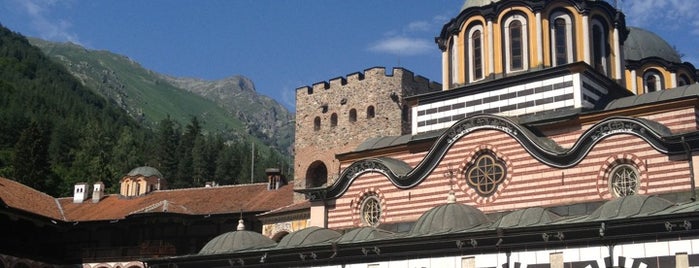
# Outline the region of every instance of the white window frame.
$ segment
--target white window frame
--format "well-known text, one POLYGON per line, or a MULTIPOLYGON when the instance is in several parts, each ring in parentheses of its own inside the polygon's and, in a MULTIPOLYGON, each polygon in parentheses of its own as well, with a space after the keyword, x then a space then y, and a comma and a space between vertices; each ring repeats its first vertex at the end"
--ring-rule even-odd
POLYGON ((528 27, 527 18, 520 14, 514 14, 509 16, 505 19, 504 24, 503 30, 504 30, 503 36, 505 41, 505 65, 506 73, 511 73, 524 71, 528 70, 529 66, 528 59, 529 55, 528 46, 528 27), (512 70, 511 67, 512 56, 511 53, 511 44, 509 28, 510 24, 515 20, 520 22, 522 26, 522 69, 512 70))
MULTIPOLYGON (((599 27, 601 31, 602 35, 599 41, 602 54, 600 58, 602 62, 602 66, 604 70, 603 74, 606 76, 610 76, 609 63, 609 59, 605 54, 611 54, 611 52, 606 50, 608 49, 607 44, 609 38, 609 34, 606 30, 606 28, 602 22, 598 19, 593 19, 591 25, 590 24, 591 43, 595 41, 594 38, 594 28, 599 27)), ((597 56, 594 50, 594 44, 591 44, 590 49, 591 55, 591 62, 594 66, 597 56)), ((592 67, 595 68, 595 66, 592 67)))
POLYGON ((472 82, 481 80, 485 78, 485 69, 484 60, 485 56, 484 49, 484 38, 485 38, 483 25, 478 24, 469 28, 468 33, 466 37, 468 41, 467 43, 468 49, 467 61, 468 71, 467 69, 469 80, 472 82), (472 37, 475 31, 480 31, 481 35, 480 41, 481 55, 480 59, 481 69, 481 78, 475 78, 474 72, 475 68, 474 61, 474 43, 472 37))
POLYGON ((459 61, 458 50, 457 42, 456 41, 458 37, 457 35, 454 35, 451 40, 449 51, 450 55, 450 67, 449 65, 450 71, 450 85, 454 86, 455 85, 457 84, 458 76, 458 66, 459 61))
POLYGON ((563 19, 566 23, 566 53, 567 63, 571 63, 574 61, 573 54, 574 56, 573 45, 573 25, 572 20, 570 15, 564 12, 559 11, 554 13, 550 16, 549 22, 550 28, 551 54, 552 66, 558 66, 556 48, 556 34, 555 21, 558 19, 563 19))
POLYGON ((649 69, 644 72, 643 77, 643 81, 644 93, 654 92, 656 91, 660 91, 664 89, 664 81, 663 77, 659 71, 655 69, 649 69), (649 91, 649 89, 647 85, 647 82, 650 77, 654 77, 655 79, 655 85, 656 89, 653 91, 649 91))

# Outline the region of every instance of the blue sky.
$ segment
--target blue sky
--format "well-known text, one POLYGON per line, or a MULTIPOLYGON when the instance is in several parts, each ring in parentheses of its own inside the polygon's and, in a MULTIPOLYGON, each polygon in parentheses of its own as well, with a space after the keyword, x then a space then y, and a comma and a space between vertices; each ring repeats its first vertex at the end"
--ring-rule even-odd
MULTIPOLYGON (((0 24, 24 35, 55 41, 70 41, 91 49, 108 50, 128 57, 157 72, 180 77, 191 77, 212 80, 239 74, 252 79, 258 92, 272 97, 293 110, 295 88, 379 66, 388 68, 402 67, 441 83, 441 54, 434 41, 444 23, 458 14, 463 0, 242 0, 229 1, 153 0, 149 1, 135 0, 0 0, 0 24)), ((646 28, 660 35, 684 55, 683 60, 699 65, 699 0, 628 0, 619 2, 626 15, 628 25, 646 28)))

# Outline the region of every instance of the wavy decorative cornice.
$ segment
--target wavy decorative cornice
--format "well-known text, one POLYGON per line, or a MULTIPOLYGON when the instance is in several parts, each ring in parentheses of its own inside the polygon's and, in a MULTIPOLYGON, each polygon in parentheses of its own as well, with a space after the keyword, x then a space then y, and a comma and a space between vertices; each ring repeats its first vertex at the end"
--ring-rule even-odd
POLYGON ((517 141, 534 158, 546 165, 557 168, 567 168, 577 165, 592 149, 600 141, 611 136, 623 134, 636 136, 644 140, 657 151, 667 154, 673 154, 685 152, 682 143, 684 137, 693 149, 699 142, 699 135, 697 131, 684 136, 675 136, 664 126, 656 122, 643 119, 627 117, 611 117, 595 124, 581 135, 571 148, 567 149, 561 147, 550 139, 537 136, 525 127, 507 118, 494 115, 475 115, 460 120, 445 131, 435 142, 429 150, 424 158, 416 167, 411 169, 407 164, 399 160, 390 158, 372 158, 356 161, 344 170, 334 184, 326 188, 303 189, 297 191, 307 194, 312 201, 338 198, 345 192, 356 178, 365 173, 376 172, 383 174, 399 189, 408 189, 416 186, 430 175, 448 151, 456 142, 474 131, 483 130, 494 130, 503 132, 517 141))

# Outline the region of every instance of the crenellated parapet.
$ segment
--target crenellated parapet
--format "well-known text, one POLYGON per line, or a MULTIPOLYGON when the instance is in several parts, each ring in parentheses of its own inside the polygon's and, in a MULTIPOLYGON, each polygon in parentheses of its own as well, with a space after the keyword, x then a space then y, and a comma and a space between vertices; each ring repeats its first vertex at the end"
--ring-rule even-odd
POLYGON ((357 83, 366 80, 379 80, 384 79, 399 78, 405 81, 412 81, 412 84, 417 87, 429 88, 435 90, 441 89, 441 84, 419 75, 415 75, 413 72, 403 68, 393 68, 391 73, 387 72, 385 67, 374 67, 363 70, 363 72, 356 72, 348 74, 344 77, 339 77, 333 78, 327 81, 322 81, 315 83, 310 86, 305 86, 297 88, 297 94, 304 92, 310 95, 325 90, 331 90, 340 88, 344 88, 349 84, 357 83))

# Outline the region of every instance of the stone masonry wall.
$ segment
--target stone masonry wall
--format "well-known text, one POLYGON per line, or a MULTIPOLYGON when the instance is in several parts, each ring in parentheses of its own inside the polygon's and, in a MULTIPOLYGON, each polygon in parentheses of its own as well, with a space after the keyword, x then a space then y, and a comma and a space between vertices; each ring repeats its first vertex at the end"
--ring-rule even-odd
MULTIPOLYGON (((351 151, 368 138, 383 136, 395 136, 409 133, 410 127, 409 111, 403 113, 403 97, 412 95, 441 90, 441 86, 402 68, 394 68, 392 74, 387 74, 385 68, 375 67, 360 73, 349 74, 346 78, 341 77, 332 79, 328 82, 319 82, 310 87, 301 87, 296 90, 296 120, 294 188, 305 188, 308 168, 314 163, 322 162, 327 168, 327 185, 331 184, 338 176, 340 172, 339 161, 335 158, 335 154, 351 151), (370 105, 374 107, 374 118, 367 118, 367 109, 370 105), (356 112, 356 121, 350 121, 350 114, 353 108, 356 112), (337 119, 335 125, 330 124, 334 114, 337 119), (314 125, 316 118, 320 120, 319 128, 314 125)), ((297 196, 295 200, 301 200, 303 196, 297 196)))

